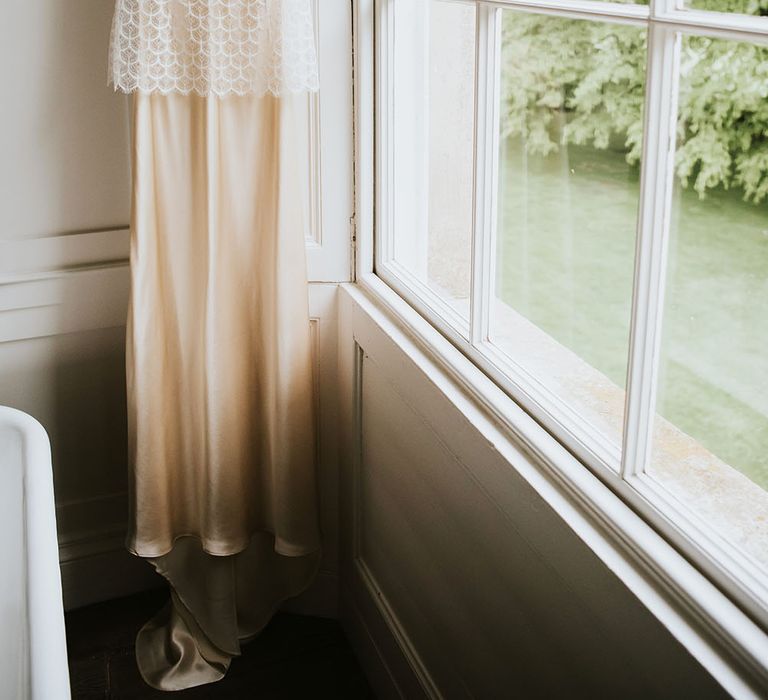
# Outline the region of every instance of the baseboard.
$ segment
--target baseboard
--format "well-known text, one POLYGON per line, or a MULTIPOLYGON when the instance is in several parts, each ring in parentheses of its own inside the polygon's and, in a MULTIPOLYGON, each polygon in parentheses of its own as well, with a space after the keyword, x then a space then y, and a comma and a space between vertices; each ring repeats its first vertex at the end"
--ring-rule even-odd
MULTIPOLYGON (((93 554, 80 556, 61 562, 62 587, 65 610, 71 610, 107 600, 126 596, 163 586, 165 581, 157 574, 149 563, 129 553, 123 546, 121 537, 118 544, 113 538, 109 543, 111 548, 93 554)), ((107 542, 96 542, 102 550, 107 542)), ((83 551, 87 545, 80 543, 79 546, 83 551)))
POLYGON ((342 583, 341 618, 344 628, 378 697, 383 698, 402 698, 408 700, 440 700, 442 696, 394 613, 386 601, 382 592, 377 590, 369 580, 361 574, 358 560, 348 583, 342 583))
POLYGON ((59 555, 65 611, 163 586, 163 579, 157 575, 150 564, 128 553, 125 546, 127 507, 127 492, 119 492, 84 500, 57 504, 57 525, 59 532, 59 555), (99 527, 94 528, 92 523, 100 523, 99 527))
POLYGON ((396 680, 366 623, 363 615, 352 600, 349 592, 342 588, 341 617, 343 627, 370 684, 379 700, 402 700, 406 697, 401 691, 396 680))
MULTIPOLYGON (((163 586, 164 581, 149 563, 129 553, 124 546, 124 529, 113 529, 83 537, 60 542, 60 563, 65 611, 163 586)), ((282 609, 292 613, 332 618, 338 618, 338 577, 336 572, 321 570, 310 588, 299 596, 284 602, 282 609)))

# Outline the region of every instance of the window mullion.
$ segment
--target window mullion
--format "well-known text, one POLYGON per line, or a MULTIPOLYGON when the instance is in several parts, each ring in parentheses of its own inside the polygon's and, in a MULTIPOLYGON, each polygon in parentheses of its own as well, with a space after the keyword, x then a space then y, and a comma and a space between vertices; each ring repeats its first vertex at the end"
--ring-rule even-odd
POLYGON ((498 188, 498 176, 501 20, 498 9, 479 3, 477 11, 477 31, 475 73, 474 215, 472 245, 472 273, 470 331, 470 343, 476 346, 488 340, 490 309, 493 293, 495 261, 496 215, 498 188))
POLYGON ((669 27, 651 22, 648 35, 648 56, 640 201, 638 218, 624 432, 624 445, 621 472, 624 479, 644 472, 650 456, 663 308, 675 148, 680 39, 677 33, 669 27))
POLYGON ((394 3, 383 0, 376 0, 375 7, 379 44, 376 48, 377 89, 375 95, 375 104, 377 127, 375 136, 377 157, 376 176, 378 183, 376 190, 376 207, 378 211, 376 233, 379 242, 375 249, 375 268, 380 269, 394 257, 394 111, 392 107, 394 100, 394 3))

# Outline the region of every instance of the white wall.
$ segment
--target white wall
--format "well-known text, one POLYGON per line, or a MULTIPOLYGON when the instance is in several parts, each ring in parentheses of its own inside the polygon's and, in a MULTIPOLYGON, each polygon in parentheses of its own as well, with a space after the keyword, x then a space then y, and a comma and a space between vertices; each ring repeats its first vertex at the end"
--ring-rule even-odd
POLYGON ((4 4, 0 36, 0 62, 4 67, 4 88, 0 110, 0 393, 0 402, 29 412, 43 423, 51 437, 66 602, 77 605, 108 590, 118 594, 147 583, 143 570, 119 550, 126 510, 125 402, 124 381, 124 325, 128 280, 124 257, 130 197, 128 102, 106 86, 106 65, 112 4, 103 0, 11 0, 4 4), (129 567, 128 576, 109 578, 117 563, 129 567))
MULTIPOLYGON (((42 422, 51 437, 65 603, 69 608, 125 594, 157 583, 150 566, 125 553, 123 546, 127 508, 127 488, 124 344, 129 282, 128 257, 130 188, 129 100, 107 87, 107 55, 113 3, 109 0, 4 0, 0 25, 0 63, 4 68, 0 115, 0 403, 24 410, 42 422)), ((313 104, 307 139, 312 195, 312 240, 308 242, 309 273, 317 281, 346 280, 350 272, 349 219, 352 214, 351 155, 351 36, 348 0, 315 2, 320 38, 321 82, 328 87, 313 104)), ((293 607, 333 615, 336 601, 337 560, 335 398, 336 346, 336 284, 311 285, 310 302, 320 395, 321 515, 326 544, 318 585, 293 607)))
POLYGON ((61 235, 74 231, 102 229, 126 225, 128 217, 128 123, 124 97, 114 96, 106 84, 106 60, 113 3, 104 0, 5 0, 0 28, 0 56, 4 70, 0 123, 0 232, 3 238, 61 235))

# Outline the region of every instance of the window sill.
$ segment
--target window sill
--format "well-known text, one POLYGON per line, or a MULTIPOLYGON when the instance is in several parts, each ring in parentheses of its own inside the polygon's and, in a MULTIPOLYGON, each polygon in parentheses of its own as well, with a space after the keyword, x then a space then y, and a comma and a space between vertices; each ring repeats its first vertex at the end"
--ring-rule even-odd
MULTIPOLYGON (((620 460, 626 391, 536 326, 510 306, 497 298, 494 302, 494 327, 498 329, 484 346, 486 357, 505 375, 530 377, 529 383, 536 388, 537 397, 574 437, 574 441, 599 446, 598 460, 617 475, 620 460)), ((748 556, 747 566, 757 580, 760 576, 759 571, 768 567, 768 493, 670 422, 658 417, 656 424, 652 474, 640 478, 655 481, 654 489, 666 490, 668 499, 674 501, 676 510, 686 510, 690 519, 725 551, 736 546, 748 556), (685 504, 694 505, 694 513, 685 504)), ((455 319, 459 319, 468 325, 470 300, 456 296, 432 279, 420 283, 419 298, 431 298, 438 314, 445 316, 450 313, 448 322, 460 332, 467 333, 455 319)), ((418 283, 412 275, 390 262, 386 269, 399 282, 414 286, 418 283)))
MULTIPOLYGON (((727 539, 720 545, 725 548, 735 545, 754 559, 754 567, 768 567, 768 526, 765 515, 768 511, 768 493, 667 420, 658 416, 655 426, 652 470, 645 478, 651 478, 680 502, 677 509, 689 510, 685 504, 695 505, 696 514, 690 513, 712 531, 711 537, 727 539)), ((497 299, 494 307, 498 325, 504 332, 494 336, 492 345, 508 358, 515 358, 515 364, 529 369, 536 376, 546 377, 547 389, 557 397, 565 397, 564 405, 578 407, 581 421, 603 437, 617 452, 615 465, 618 466, 624 416, 625 391, 570 350, 553 339, 508 305, 497 299)))
POLYGON ((700 446, 697 441, 662 419, 656 421, 652 471, 620 478, 619 472, 626 393, 616 384, 499 299, 493 300, 493 341, 479 341, 469 348, 469 299, 456 297, 433 279, 421 280, 393 261, 381 265, 380 280, 421 313, 552 436, 658 530, 755 619, 768 630, 768 591, 765 546, 768 536, 764 515, 768 498, 758 486, 700 446), (724 503, 722 493, 733 496, 724 503))
POLYGON ((525 449, 536 466, 511 464, 592 550, 726 690, 736 697, 758 697, 768 685, 768 636, 720 590, 622 500, 623 494, 618 494, 605 485, 514 402, 502 390, 375 274, 360 275, 357 285, 344 285, 346 290, 362 308, 393 335, 451 401, 465 403, 468 397, 477 408, 469 418, 477 421, 477 427, 504 450, 503 442, 525 449))

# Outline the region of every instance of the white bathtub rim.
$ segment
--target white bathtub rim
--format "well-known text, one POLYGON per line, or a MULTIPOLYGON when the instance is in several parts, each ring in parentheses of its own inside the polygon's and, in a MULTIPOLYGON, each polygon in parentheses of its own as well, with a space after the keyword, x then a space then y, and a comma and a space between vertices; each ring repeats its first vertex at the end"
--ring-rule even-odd
POLYGON ((27 610, 29 631, 28 652, 30 695, 31 700, 70 700, 70 690, 58 549, 50 442, 46 431, 38 421, 24 412, 0 405, 0 428, 16 431, 21 439, 24 500, 24 514, 27 610))

